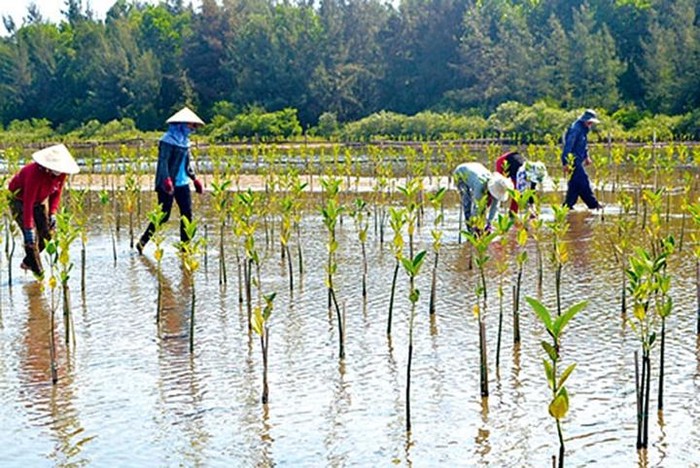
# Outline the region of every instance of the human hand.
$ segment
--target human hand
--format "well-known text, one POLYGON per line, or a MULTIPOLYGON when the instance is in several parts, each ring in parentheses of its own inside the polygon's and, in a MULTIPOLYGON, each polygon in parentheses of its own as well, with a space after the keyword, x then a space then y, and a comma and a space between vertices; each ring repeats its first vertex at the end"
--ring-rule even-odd
POLYGON ((592 161, 590 157, 591 156, 587 156, 584 161, 585 165, 589 165, 593 162, 592 161))
POLYGON ((57 223, 56 216, 55 214, 51 214, 49 217, 49 226, 48 226, 50 231, 55 231, 56 229, 57 223))
POLYGON ((24 228, 23 231, 24 242, 25 246, 31 246, 35 245, 36 241, 36 238, 35 233, 33 228, 24 228))
POLYGON ((164 181, 163 184, 163 188, 165 192, 169 195, 173 195, 174 193, 174 186, 171 178, 167 177, 164 181))
POLYGON ((196 193, 201 194, 203 193, 203 188, 202 184, 198 179, 194 179, 193 181, 195 188, 196 193))
POLYGON ((564 176, 568 176, 569 174, 569 167, 568 165, 564 165, 563 168, 563 172, 564 176))

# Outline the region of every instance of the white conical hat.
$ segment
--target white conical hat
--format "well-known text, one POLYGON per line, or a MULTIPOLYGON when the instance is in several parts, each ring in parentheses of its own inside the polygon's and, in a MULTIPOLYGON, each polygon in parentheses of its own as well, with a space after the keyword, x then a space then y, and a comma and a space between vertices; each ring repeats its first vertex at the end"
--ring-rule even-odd
POLYGON ((487 186, 489 192, 494 198, 500 202, 503 202, 507 200, 509 196, 508 190, 513 190, 513 184, 511 180, 494 171, 488 181, 487 186))
POLYGON ((197 125, 204 125, 204 123, 192 110, 187 107, 183 107, 182 109, 167 119, 166 123, 189 123, 197 125))
POLYGON ((79 172, 79 167, 78 165, 66 147, 62 144, 58 144, 50 147, 45 148, 32 154, 33 160, 43 167, 56 172, 67 174, 75 174, 79 172))

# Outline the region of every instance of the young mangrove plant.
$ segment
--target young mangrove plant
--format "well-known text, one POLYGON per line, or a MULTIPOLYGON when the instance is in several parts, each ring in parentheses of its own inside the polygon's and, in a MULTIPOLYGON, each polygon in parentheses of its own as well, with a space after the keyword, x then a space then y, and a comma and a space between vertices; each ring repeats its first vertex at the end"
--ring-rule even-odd
POLYGON ((614 229, 614 235, 607 235, 618 264, 621 268, 622 273, 621 296, 621 314, 626 314, 627 308, 627 275, 628 259, 632 251, 635 227, 636 222, 631 213, 633 206, 633 200, 632 196, 624 192, 620 192, 618 197, 621 210, 620 215, 616 217, 612 229, 614 229))
POLYGON ((134 215, 137 208, 140 193, 141 189, 138 176, 135 170, 136 169, 134 164, 127 164, 126 167, 125 184, 124 199, 125 207, 129 217, 129 231, 130 247, 133 251, 134 245, 134 215))
POLYGON ((261 400, 263 404, 268 404, 269 400, 268 371, 269 330, 269 320, 273 310, 273 302, 277 293, 272 293, 264 296, 264 308, 260 305, 256 306, 254 311, 253 318, 252 327, 255 332, 260 338, 263 366, 263 384, 261 400))
POLYGON ((408 352, 407 363, 406 386, 406 431, 411 432, 411 412, 410 399, 411 373, 413 353, 413 341, 414 323, 416 311, 416 306, 420 296, 420 292, 415 286, 415 279, 419 272, 427 251, 421 251, 412 258, 402 258, 401 262, 405 271, 409 277, 410 286, 409 289, 409 300, 411 303, 411 311, 409 317, 409 329, 408 352))
POLYGON ((393 232, 392 249, 395 259, 395 267, 393 272, 388 314, 387 331, 387 336, 391 336, 393 316, 393 309, 396 285, 397 277, 403 256, 404 240, 402 232, 406 222, 406 217, 405 208, 397 208, 389 207, 390 221, 390 225, 393 232))
POLYGON ((665 249, 656 256, 640 246, 629 259, 629 267, 627 271, 629 281, 628 288, 633 304, 633 314, 628 323, 640 340, 642 351, 642 366, 640 375, 638 363, 638 352, 635 352, 635 380, 637 407, 637 449, 648 448, 648 424, 651 374, 651 364, 650 357, 651 351, 657 340, 658 317, 667 317, 672 308, 672 300, 667 296, 670 280, 666 272, 667 259, 669 251, 665 249))
POLYGON ((487 288, 485 270, 486 265, 489 259, 488 248, 498 234, 494 232, 488 233, 486 227, 485 207, 487 197, 483 197, 478 203, 477 215, 468 220, 473 229, 461 231, 471 245, 475 253, 475 262, 479 272, 479 279, 475 288, 476 300, 473 309, 478 322, 480 363, 480 392, 482 397, 489 396, 487 349, 485 326, 485 314, 487 306, 487 288))
POLYGON ((204 239, 195 237, 197 229, 197 222, 194 220, 190 221, 184 216, 181 217, 187 241, 180 241, 176 243, 176 248, 180 251, 181 257, 185 271, 190 280, 191 286, 191 303, 190 316, 189 339, 189 350, 191 354, 194 350, 195 312, 196 298, 196 287, 195 275, 199 267, 199 258, 204 246, 204 239))
POLYGON ((117 257, 116 240, 114 231, 113 226, 112 216, 109 209, 110 196, 107 190, 104 189, 99 192, 99 198, 100 202, 103 207, 104 218, 106 219, 109 233, 111 237, 114 265, 116 268, 117 262, 117 257))
POLYGON ((87 228, 88 220, 86 203, 88 192, 89 191, 85 188, 79 190, 71 189, 70 194, 70 210, 73 215, 73 223, 77 226, 81 243, 81 292, 84 293, 86 288, 86 257, 87 253, 86 249, 88 237, 87 234, 87 228))
POLYGON ((50 322, 49 343, 50 365, 51 378, 54 385, 58 382, 58 368, 56 358, 55 323, 55 318, 59 301, 57 292, 58 284, 57 271, 58 249, 55 238, 46 243, 46 251, 49 257, 50 273, 49 281, 50 295, 50 322))
POLYGON ((245 260, 243 264, 244 287, 245 293, 247 312, 247 321, 249 325, 249 333, 252 332, 251 324, 253 303, 252 293, 253 273, 253 266, 256 267, 257 275, 259 278, 260 262, 260 258, 256 247, 255 238, 258 223, 256 217, 257 198, 253 191, 249 188, 247 192, 238 193, 238 220, 234 224, 236 230, 242 234, 245 253, 245 260))
POLYGON ((421 206, 419 198, 422 192, 422 180, 417 178, 408 179, 406 186, 398 187, 398 190, 406 197, 405 205, 406 209, 405 214, 408 238, 409 256, 413 259, 414 245, 414 238, 415 232, 418 222, 421 206))
POLYGON ((294 203, 291 194, 287 193, 280 201, 281 217, 279 237, 281 246, 281 257, 283 262, 286 258, 289 281, 289 288, 290 296, 292 296, 294 287, 293 268, 293 262, 289 245, 291 238, 293 226, 293 213, 294 203))
POLYGON ((499 239, 500 255, 496 262, 496 269, 498 277, 498 293, 499 311, 496 356, 496 369, 498 373, 500 366, 500 352, 502 340, 503 316, 504 307, 503 304, 504 291, 503 282, 508 270, 509 246, 510 240, 507 234, 514 224, 514 219, 510 216, 503 216, 499 214, 495 226, 495 233, 499 239))
POLYGON ((328 232, 328 239, 327 243, 328 257, 325 269, 326 271, 326 285, 328 289, 328 310, 335 309, 338 324, 339 342, 339 359, 345 359, 344 336, 344 318, 340 310, 337 299, 333 280, 333 276, 337 270, 336 255, 338 244, 336 237, 336 227, 343 210, 343 206, 339 204, 337 197, 340 179, 330 178, 325 178, 321 180, 326 196, 325 206, 321 209, 324 225, 328 232))
POLYGON ((431 280, 431 286, 429 302, 429 313, 431 316, 435 314, 436 290, 437 274, 440 250, 442 243, 441 241, 443 233, 440 227, 443 221, 444 217, 442 209, 444 196, 447 192, 446 187, 441 187, 436 192, 428 195, 428 200, 434 212, 433 225, 431 230, 432 244, 432 248, 434 255, 431 280))
POLYGON ((558 376, 558 371, 561 358, 561 337, 568 322, 586 306, 587 301, 580 302, 572 306, 566 311, 555 318, 545 306, 536 299, 531 297, 526 297, 526 299, 552 339, 552 343, 541 340, 541 344, 549 359, 543 359, 543 364, 548 385, 552 393, 552 399, 549 405, 549 414, 556 420, 556 424, 559 443, 558 468, 564 468, 565 448, 561 422, 569 410, 569 396, 564 384, 577 365, 573 362, 558 376))
POLYGON ((230 203, 229 188, 232 182, 229 180, 215 180, 211 182, 212 190, 212 203, 219 226, 219 285, 227 284, 226 260, 225 251, 225 236, 226 222, 229 215, 229 207, 230 203))
POLYGON ((361 249, 362 257, 362 295, 364 301, 367 297, 367 276, 368 272, 366 248, 367 237, 367 233, 369 225, 369 214, 366 202, 360 198, 356 198, 354 206, 351 215, 354 221, 361 249))
POLYGON ((157 290, 156 313, 156 325, 160 328, 160 319, 162 312, 162 297, 163 289, 162 266, 162 260, 164 251, 162 245, 165 239, 163 231, 163 222, 165 215, 160 204, 157 204, 147 215, 149 221, 153 226, 152 240, 155 246, 154 256, 156 260, 157 290))
POLYGON ((74 225, 72 215, 64 209, 56 215, 57 227, 55 235, 55 244, 56 250, 53 264, 57 264, 57 273, 61 284, 65 335, 65 342, 68 346, 71 341, 75 342, 75 335, 73 329, 73 322, 71 312, 70 290, 69 285, 70 273, 74 265, 70 258, 70 246, 79 237, 79 229, 74 225))
POLYGON ((562 206, 552 205, 554 216, 553 220, 546 223, 552 233, 552 248, 550 256, 550 260, 554 268, 555 274, 555 287, 557 306, 557 314, 561 316, 561 288, 562 270, 564 265, 568 260, 568 250, 564 239, 569 227, 567 216, 569 210, 567 206, 562 206))
POLYGON ((513 286, 513 341, 515 345, 521 342, 520 326, 520 294, 522 286, 522 277, 524 265, 528 257, 526 246, 528 239, 528 224, 530 221, 531 212, 528 208, 529 201, 531 197, 535 197, 534 190, 528 189, 522 192, 515 190, 511 191, 511 195, 518 206, 518 211, 513 222, 516 227, 516 234, 517 252, 515 256, 517 271, 515 283, 513 286))
POLYGON ((695 270, 696 292, 696 333, 700 336, 700 235, 697 230, 700 229, 700 201, 687 205, 687 209, 690 213, 696 229, 691 234, 691 239, 693 243, 693 255, 695 258, 695 270))

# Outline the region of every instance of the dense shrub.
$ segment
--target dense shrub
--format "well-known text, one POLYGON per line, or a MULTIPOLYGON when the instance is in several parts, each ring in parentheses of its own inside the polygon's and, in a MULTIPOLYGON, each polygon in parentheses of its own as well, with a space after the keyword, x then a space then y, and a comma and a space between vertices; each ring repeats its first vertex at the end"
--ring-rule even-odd
POLYGON ((211 131, 210 135, 213 140, 221 142, 242 139, 258 138, 263 139, 289 138, 301 135, 302 129, 295 109, 288 108, 274 112, 266 112, 261 109, 253 109, 248 112, 236 115, 233 119, 225 123, 211 131))

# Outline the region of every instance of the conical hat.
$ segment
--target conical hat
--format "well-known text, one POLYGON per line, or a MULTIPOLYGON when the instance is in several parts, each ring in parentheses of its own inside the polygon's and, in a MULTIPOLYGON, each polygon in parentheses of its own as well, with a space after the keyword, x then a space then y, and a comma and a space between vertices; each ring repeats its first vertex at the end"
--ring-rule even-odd
POLYGON ((490 177, 488 181, 487 187, 489 192, 494 198, 500 202, 503 202, 507 200, 509 196, 508 190, 513 190, 513 184, 511 180, 496 172, 493 172, 490 177))
POLYGON ((56 172, 67 174, 75 174, 79 172, 79 167, 78 165, 66 147, 62 144, 58 144, 50 147, 45 148, 32 154, 33 160, 43 167, 56 172))
POLYGON ((166 123, 189 123, 197 125, 204 125, 204 123, 192 110, 187 107, 183 107, 182 109, 167 119, 166 123))
POLYGON ((543 163, 538 161, 534 162, 527 161, 525 164, 525 172, 527 180, 534 183, 541 184, 543 180, 547 177, 547 171, 546 167, 543 163))

